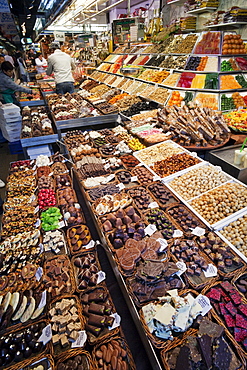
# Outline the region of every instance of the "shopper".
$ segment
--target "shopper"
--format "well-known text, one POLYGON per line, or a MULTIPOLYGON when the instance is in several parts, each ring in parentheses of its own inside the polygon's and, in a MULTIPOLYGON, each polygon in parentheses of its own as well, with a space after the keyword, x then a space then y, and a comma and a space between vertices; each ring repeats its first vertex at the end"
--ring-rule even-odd
POLYGON ((15 92, 24 92, 28 94, 32 94, 32 90, 24 87, 17 84, 13 81, 14 69, 13 65, 9 62, 4 61, 1 65, 0 78, 0 87, 1 101, 4 103, 13 103, 17 105, 19 105, 19 103, 17 99, 16 100, 15 92))
POLYGON ((57 94, 74 93, 74 79, 72 75, 72 71, 75 67, 71 57, 66 53, 61 51, 59 42, 53 42, 50 47, 54 52, 48 58, 48 62, 47 75, 54 73, 55 80, 56 84, 56 90, 57 94))
POLYGON ((2 63, 3 62, 5 61, 4 54, 0 54, 0 66, 2 63))
POLYGON ((35 60, 36 67, 37 71, 37 73, 42 73, 46 72, 47 64, 47 60, 43 57, 41 53, 37 53, 37 58, 35 60))
POLYGON ((25 62, 22 56, 22 54, 23 53, 19 52, 15 54, 17 55, 16 56, 18 65, 18 75, 20 78, 22 82, 28 82, 29 80, 28 72, 27 71, 27 67, 25 62))
POLYGON ((10 62, 13 66, 14 68, 14 60, 12 56, 5 50, 4 52, 5 54, 4 58, 6 62, 7 61, 10 62))

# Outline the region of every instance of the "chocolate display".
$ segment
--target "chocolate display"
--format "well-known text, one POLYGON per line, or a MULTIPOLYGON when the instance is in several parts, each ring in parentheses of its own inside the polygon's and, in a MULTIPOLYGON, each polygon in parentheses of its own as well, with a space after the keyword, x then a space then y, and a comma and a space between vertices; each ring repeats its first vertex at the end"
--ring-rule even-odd
POLYGON ((119 208, 123 208, 126 207, 132 203, 132 200, 129 195, 123 192, 120 192, 122 193, 111 195, 106 195, 101 198, 98 199, 94 204, 95 211, 97 215, 104 215, 104 214, 118 210, 119 208))
POLYGON ((124 225, 135 228, 135 223, 141 221, 141 217, 133 206, 130 206, 125 209, 120 208, 119 210, 113 213, 110 213, 100 219, 101 222, 103 227, 103 230, 107 232, 113 230, 113 228, 120 228, 124 225))
POLYGON ((97 158, 96 156, 84 156, 82 160, 76 162, 76 168, 78 169, 82 179, 86 179, 89 177, 93 177, 100 176, 108 174, 108 171, 104 168, 104 163, 101 158, 97 158))
POLYGON ((92 344, 96 341, 98 337, 103 336, 111 333, 109 329, 113 324, 115 319, 112 316, 115 311, 114 307, 108 292, 105 288, 101 287, 91 290, 86 293, 81 295, 81 302, 83 305, 83 313, 86 318, 86 324, 85 326, 89 341, 90 344, 92 344))
MULTIPOLYGON (((115 249, 118 249, 124 246, 126 242, 130 238, 134 240, 139 241, 145 237, 145 224, 141 221, 135 222, 134 223, 130 216, 125 217, 125 219, 123 215, 124 220, 122 221, 120 217, 117 217, 116 224, 116 229, 114 232, 110 232, 108 235, 109 240, 115 249), (125 224, 123 222, 129 222, 125 224)), ((120 210, 116 212, 118 212, 122 214, 124 210, 120 210)))
POLYGON ((86 289, 97 285, 98 277, 98 272, 100 271, 100 267, 96 257, 95 253, 91 252, 92 253, 85 253, 77 256, 73 258, 73 261, 75 273, 77 284, 78 289, 80 290, 84 290, 86 289))
POLYGON ((164 296, 168 290, 175 289, 182 289, 184 286, 184 284, 180 278, 176 274, 179 270, 175 263, 171 262, 156 261, 148 260, 143 261, 145 262, 140 261, 137 267, 136 272, 134 277, 127 279, 128 289, 130 289, 135 297, 138 303, 136 304, 142 304, 151 301, 156 300, 160 297, 164 296))
POLYGON ((87 192, 90 198, 93 202, 100 198, 104 197, 106 195, 113 195, 119 193, 120 191, 119 187, 116 186, 116 184, 111 184, 107 185, 96 187, 92 189, 88 190, 88 192, 87 192))
POLYGON ((165 239, 171 239, 176 228, 176 226, 167 218, 165 214, 161 209, 157 208, 154 209, 149 211, 148 211, 145 216, 148 222, 148 223, 153 224, 156 226, 157 230, 159 230, 162 234, 165 239))
POLYGON ((239 293, 237 289, 231 284, 227 280, 219 283, 208 289, 205 294, 210 300, 211 305, 213 306, 217 314, 220 318, 227 328, 231 333, 236 341, 246 353, 247 351, 247 340, 246 342, 247 334, 246 328, 247 326, 247 304, 243 297, 239 293))
POLYGON ((120 183, 123 183, 125 186, 131 184, 133 186, 136 182, 133 184, 131 180, 132 175, 129 171, 123 170, 118 172, 117 173, 116 175, 120 183))
POLYGON ((51 170, 55 176, 56 175, 62 174, 68 171, 68 170, 65 164, 58 161, 56 161, 56 162, 52 164, 51 169, 51 170))
POLYGON ((37 168, 37 176, 38 178, 42 176, 43 176, 47 177, 51 172, 51 170, 49 166, 41 166, 37 168))
POLYGON ((49 177, 45 176, 41 176, 41 178, 40 176, 37 183, 39 191, 41 189, 50 189, 55 190, 55 184, 53 179, 50 175, 49 177))
POLYGON ((165 355, 165 361, 171 370, 181 370, 185 368, 190 369, 194 368, 195 366, 199 369, 210 368, 226 369, 229 370, 231 369, 236 370, 241 368, 242 362, 232 349, 232 344, 226 335, 224 329, 224 327, 213 322, 206 318, 203 318, 199 323, 199 328, 196 334, 187 337, 182 345, 171 350, 165 355))
POLYGON ((75 355, 77 356, 70 356, 68 359, 64 360, 59 359, 57 366, 57 370, 72 370, 70 369, 79 370, 90 370, 89 357, 90 356, 89 353, 84 352, 86 353, 75 355))
POLYGON ((186 208, 182 205, 178 205, 178 206, 171 207, 167 212, 179 225, 182 230, 189 235, 191 235, 191 229, 195 229, 197 227, 205 228, 205 226, 186 208))
POLYGON ((78 311, 78 304, 75 298, 73 297, 64 298, 55 302, 49 311, 49 315, 52 329, 52 341, 55 353, 59 352, 66 349, 71 346, 71 343, 75 342, 79 335, 79 331, 83 330, 83 324, 80 319, 78 311))
POLYGON ((8 366, 12 365, 36 355, 44 351, 45 347, 43 342, 38 341, 42 333, 42 329, 45 327, 45 323, 41 322, 41 323, 34 324, 13 334, 5 335, 1 337, 1 354, 0 367, 5 370, 8 366))
POLYGON ((73 204, 77 202, 77 198, 73 189, 68 187, 67 188, 61 189, 57 191, 57 197, 58 205, 63 208, 73 204))
POLYGON ((138 165, 140 163, 134 156, 130 155, 124 155, 120 157, 121 160, 127 169, 131 169, 138 165))
POLYGON ((220 239, 217 235, 212 232, 205 233, 206 234, 196 238, 198 246, 202 249, 217 267, 220 271, 226 274, 233 273, 244 266, 244 264, 240 257, 237 256, 227 244, 220 239))
POLYGON ((137 167, 132 170, 132 174, 135 176, 137 176, 138 180, 140 183, 141 184, 145 184, 143 185, 149 184, 153 182, 153 175, 149 170, 144 167, 137 167))
POLYGON ((68 238, 72 253, 76 253, 80 251, 82 249, 89 243, 91 239, 91 235, 89 230, 87 226, 83 225, 79 225, 68 229, 67 234, 67 238, 68 238))
POLYGON ((60 189, 64 187, 69 186, 70 188, 71 184, 71 180, 69 175, 65 174, 59 174, 61 175, 57 175, 55 178, 56 185, 57 189, 60 189))
POLYGON ((154 200, 149 193, 145 187, 140 187, 135 187, 131 188, 128 192, 129 194, 133 199, 137 208, 141 211, 147 211, 150 204, 150 203, 154 202, 154 200))
POLYGON ((148 189, 154 196, 158 201, 162 207, 166 207, 178 202, 180 201, 171 193, 171 192, 166 186, 158 182, 159 183, 154 183, 148 186, 148 189))
POLYGON ((73 288, 71 276, 72 272, 70 262, 67 256, 63 255, 58 256, 47 260, 44 264, 44 274, 43 281, 46 287, 46 288, 53 298, 57 297, 65 293, 73 293, 73 288))
POLYGON ((10 210, 5 212, 2 220, 2 232, 1 234, 3 238, 5 238, 16 234, 22 232, 29 231, 33 230, 35 223, 37 220, 37 213, 35 213, 35 211, 34 207, 28 206, 17 206, 14 210, 10 210))
POLYGON ((120 338, 116 337, 112 339, 99 346, 95 349, 94 354, 97 364, 99 370, 103 370, 104 368, 108 368, 108 364, 111 364, 112 369, 130 369, 130 359, 125 342, 120 338))
POLYGON ((66 244, 65 240, 64 235, 61 230, 56 230, 52 231, 48 231, 44 233, 43 237, 43 241, 44 251, 47 252, 51 252, 55 254, 66 253, 66 244))

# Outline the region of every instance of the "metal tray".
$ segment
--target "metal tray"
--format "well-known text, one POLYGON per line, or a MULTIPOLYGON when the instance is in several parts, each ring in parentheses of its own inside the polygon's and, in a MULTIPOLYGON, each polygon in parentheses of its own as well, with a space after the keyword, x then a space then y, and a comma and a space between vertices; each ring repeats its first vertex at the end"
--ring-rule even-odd
POLYGON ((215 165, 220 165, 223 170, 224 171, 235 178, 244 183, 247 184, 247 168, 234 164, 234 157, 235 151, 236 149, 240 149, 242 145, 234 145, 225 148, 219 149, 214 150, 209 152, 209 162, 215 165))

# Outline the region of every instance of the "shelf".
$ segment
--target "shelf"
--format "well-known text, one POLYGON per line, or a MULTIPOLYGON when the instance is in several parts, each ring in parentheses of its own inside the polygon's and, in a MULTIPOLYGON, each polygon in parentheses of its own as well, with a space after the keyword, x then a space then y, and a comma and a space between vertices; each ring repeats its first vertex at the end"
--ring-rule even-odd
POLYGON ((204 26, 207 28, 213 28, 224 27, 233 26, 237 25, 235 26, 242 25, 247 25, 247 22, 230 22, 228 23, 223 23, 212 25, 204 26))
POLYGON ((187 10, 187 14, 198 14, 206 12, 210 12, 215 10, 218 8, 216 7, 203 7, 205 8, 200 8, 188 11, 187 10))

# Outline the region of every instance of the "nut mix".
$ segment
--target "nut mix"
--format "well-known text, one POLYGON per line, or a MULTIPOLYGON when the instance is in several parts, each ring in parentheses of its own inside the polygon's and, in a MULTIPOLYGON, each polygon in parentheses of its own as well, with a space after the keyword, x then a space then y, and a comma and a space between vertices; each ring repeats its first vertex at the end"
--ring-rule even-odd
POLYGON ((236 212, 242 209, 247 206, 247 188, 240 184, 236 183, 228 183, 221 186, 191 201, 191 206, 204 218, 211 224, 215 223, 236 212))
POLYGON ((192 156, 186 153, 180 153, 172 156, 164 160, 156 162, 152 167, 151 165, 151 169, 161 177, 165 177, 182 170, 195 165, 199 163, 199 159, 192 156))
POLYGON ((170 142, 163 142, 163 143, 153 146, 142 151, 138 153, 138 159, 139 159, 149 166, 154 163, 162 160, 172 156, 173 155, 182 152, 183 150, 182 148, 174 146, 174 144, 170 142))
POLYGON ((183 175, 169 182, 169 186, 170 186, 179 194, 186 200, 188 200, 195 197, 224 183, 228 181, 228 178, 225 173, 212 166, 203 166, 199 168, 192 170, 183 175))
POLYGON ((237 220, 230 223, 226 226, 220 231, 222 235, 234 245, 243 255, 247 257, 247 230, 246 226, 247 222, 247 215, 244 215, 244 216, 237 219, 237 220))

